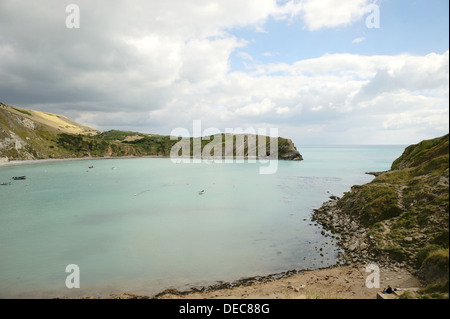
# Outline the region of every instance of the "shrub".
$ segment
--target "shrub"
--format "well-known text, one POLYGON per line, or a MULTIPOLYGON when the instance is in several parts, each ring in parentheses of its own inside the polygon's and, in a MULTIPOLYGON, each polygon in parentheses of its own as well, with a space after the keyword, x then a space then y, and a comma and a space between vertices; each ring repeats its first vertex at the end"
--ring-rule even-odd
POLYGON ((384 249, 393 259, 400 262, 404 261, 405 257, 403 250, 399 247, 395 246, 391 246, 384 249))
POLYGON ((446 293, 449 293, 449 282, 448 280, 445 282, 435 284, 431 284, 424 288, 420 290, 419 289, 419 294, 423 295, 424 294, 446 293))
POLYGON ((425 259, 429 256, 431 252, 441 249, 441 247, 437 245, 429 245, 419 250, 417 257, 417 267, 419 268, 423 263, 425 259))
POLYGON ((438 249, 440 250, 435 250, 431 252, 430 253, 423 263, 427 263, 432 264, 437 266, 439 270, 448 272, 449 266, 449 250, 447 249, 438 249))
POLYGON ((21 113, 24 114, 31 116, 33 115, 30 113, 30 112, 16 108, 13 107, 14 111, 15 109, 16 111, 21 113))
POLYGON ((445 230, 443 231, 434 237, 432 242, 433 244, 441 246, 445 248, 449 248, 449 231, 447 230, 445 230))

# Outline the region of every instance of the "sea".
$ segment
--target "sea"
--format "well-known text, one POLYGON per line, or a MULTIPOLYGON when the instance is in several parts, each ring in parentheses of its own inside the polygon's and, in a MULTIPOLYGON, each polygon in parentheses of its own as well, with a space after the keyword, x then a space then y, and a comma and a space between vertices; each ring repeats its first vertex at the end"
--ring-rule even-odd
POLYGON ((12 184, 0 186, 0 299, 75 298, 87 296, 104 298, 123 292, 152 296, 166 289, 186 290, 258 276, 264 276, 295 270, 318 269, 336 265, 340 248, 332 237, 311 220, 311 214, 332 196, 340 197, 353 186, 370 182, 374 177, 365 173, 389 170, 393 161, 401 155, 405 146, 310 146, 299 149, 305 161, 277 161, 275 174, 261 174, 260 168, 269 164, 257 161, 225 163, 206 161, 199 163, 180 163, 167 158, 133 158, 44 162, 0 167, 0 182, 12 184), (10 180, 15 176, 26 176, 26 180, 10 180))

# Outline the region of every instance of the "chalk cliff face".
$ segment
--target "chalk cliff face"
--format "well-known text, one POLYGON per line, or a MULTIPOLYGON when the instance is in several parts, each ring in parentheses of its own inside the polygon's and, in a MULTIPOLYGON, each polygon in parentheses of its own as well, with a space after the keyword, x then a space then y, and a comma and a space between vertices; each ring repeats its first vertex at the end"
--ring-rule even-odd
MULTIPOLYGON (((116 131, 100 132, 86 126, 77 123, 62 115, 47 113, 10 106, 0 103, 0 162, 11 160, 26 160, 58 158, 109 157, 132 156, 170 156, 171 148, 180 141, 171 139, 170 137, 132 132, 116 131)), ((272 153, 277 150, 278 159, 299 161, 303 159, 291 140, 278 137, 277 141, 272 138, 246 135, 242 137, 242 143, 235 143, 241 136, 221 134, 209 141, 205 139, 198 142, 203 152, 206 146, 210 148, 218 147, 223 150, 222 155, 232 157, 242 154, 245 158, 258 154, 258 143, 266 143, 266 152, 272 153), (225 144, 231 140, 233 146, 232 149, 226 149, 225 144), (271 143, 278 146, 276 150, 270 147, 271 143)), ((193 139, 187 139, 187 150, 192 149, 193 139)))

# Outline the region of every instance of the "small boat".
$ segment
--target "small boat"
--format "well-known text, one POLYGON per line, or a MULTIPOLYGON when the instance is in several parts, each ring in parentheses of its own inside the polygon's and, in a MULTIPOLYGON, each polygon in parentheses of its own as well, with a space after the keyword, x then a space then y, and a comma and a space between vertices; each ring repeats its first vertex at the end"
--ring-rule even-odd
POLYGON ((13 180, 26 180, 26 176, 20 176, 18 177, 12 177, 13 180))
POLYGON ((93 169, 94 167, 95 166, 90 166, 89 169, 93 169))
POLYGON ((6 183, 2 182, 3 183, 0 183, 1 186, 8 186, 13 184, 10 182, 6 183))
POLYGON ((205 194, 205 191, 203 190, 199 192, 199 195, 201 195, 205 194))

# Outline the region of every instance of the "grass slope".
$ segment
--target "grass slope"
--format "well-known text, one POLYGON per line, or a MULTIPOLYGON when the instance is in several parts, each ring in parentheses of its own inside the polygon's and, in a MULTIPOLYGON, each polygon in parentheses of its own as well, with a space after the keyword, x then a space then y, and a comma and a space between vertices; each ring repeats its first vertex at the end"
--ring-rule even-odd
POLYGON ((341 210, 359 221, 361 225, 369 229, 368 233, 377 243, 377 248, 380 253, 386 253, 398 261, 406 263, 418 270, 425 281, 432 282, 448 281, 449 259, 449 135, 434 139, 425 141, 418 144, 409 146, 400 157, 394 162, 390 171, 380 174, 370 183, 360 186, 355 186, 338 201, 338 206, 341 210))

